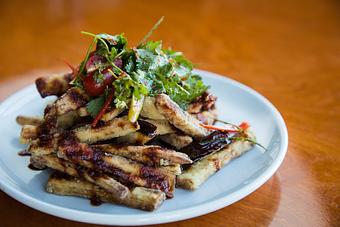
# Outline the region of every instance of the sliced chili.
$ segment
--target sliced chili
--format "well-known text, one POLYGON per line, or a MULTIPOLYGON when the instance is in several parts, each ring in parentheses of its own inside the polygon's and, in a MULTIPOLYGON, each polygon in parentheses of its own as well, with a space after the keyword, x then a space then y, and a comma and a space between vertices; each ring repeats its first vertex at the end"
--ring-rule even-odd
POLYGON ((111 103, 113 99, 114 94, 112 91, 107 98, 102 108, 95 118, 92 124, 93 129, 95 126, 96 128, 96 126, 98 122, 104 114, 107 109, 111 103))

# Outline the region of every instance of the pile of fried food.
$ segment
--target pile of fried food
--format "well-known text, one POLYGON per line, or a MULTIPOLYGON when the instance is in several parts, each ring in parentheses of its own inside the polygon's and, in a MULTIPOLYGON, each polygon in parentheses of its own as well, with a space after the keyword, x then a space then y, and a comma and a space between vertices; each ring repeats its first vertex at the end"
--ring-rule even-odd
MULTIPOLYGON (((125 49, 117 44, 123 43, 122 37, 116 36, 102 35, 94 38, 97 43, 96 50, 88 54, 81 65, 71 73, 36 79, 36 85, 41 97, 57 96, 56 100, 46 106, 43 117, 18 116, 17 121, 22 127, 20 142, 28 145, 27 149, 19 154, 30 156, 30 167, 41 170, 47 167, 57 171, 49 177, 46 189, 49 193, 85 197, 90 198, 93 203, 108 202, 151 211, 156 209, 168 198, 174 197, 175 187, 191 190, 195 190, 212 175, 234 158, 241 155, 253 146, 253 138, 246 123, 227 129, 213 125, 217 117, 215 103, 217 98, 206 90, 198 77, 191 76, 190 70, 170 89, 178 89, 176 94, 166 89, 150 95, 157 87, 173 85, 173 73, 180 75, 183 70, 177 67, 188 63, 173 52, 166 52, 160 49, 155 42, 143 44, 136 49, 125 49), (166 71, 159 75, 154 70, 156 66, 150 63, 150 56, 155 56, 155 64, 162 58, 167 59, 173 68, 169 77, 162 82, 149 86, 149 90, 142 90, 146 79, 152 75, 163 76, 166 71), (184 88, 188 90, 181 96, 190 101, 185 108, 178 105, 182 100, 173 101, 184 88), (146 60, 140 58, 147 52, 149 67, 138 63, 146 60), (193 96, 196 85, 205 89, 193 96), (89 108, 94 103, 100 107, 93 116, 93 107, 89 108), (135 66, 131 69, 128 62, 131 56, 135 66), (106 83, 109 74, 110 82, 106 83), (122 86, 126 90, 120 90, 122 86), (125 98, 120 94, 126 94, 125 98)), ((156 83, 150 78, 147 83, 156 83)))

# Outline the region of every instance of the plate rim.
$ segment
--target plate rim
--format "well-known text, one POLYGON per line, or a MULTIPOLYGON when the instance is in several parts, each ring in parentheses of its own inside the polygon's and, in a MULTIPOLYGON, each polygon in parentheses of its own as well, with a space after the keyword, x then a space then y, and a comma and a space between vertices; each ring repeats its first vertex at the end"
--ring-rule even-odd
MULTIPOLYGON (((204 202, 196 206, 166 212, 161 215, 157 213, 133 214, 112 214, 94 213, 87 211, 81 211, 52 204, 35 198, 17 189, 8 182, 5 177, 6 173, 0 165, 0 189, 8 195, 20 202, 32 208, 48 214, 62 218, 86 223, 110 225, 121 225, 125 226, 134 225, 160 224, 188 219, 210 213, 236 202, 242 199, 259 188, 273 176, 280 166, 283 161, 288 149, 288 131, 282 115, 270 101, 262 95, 253 89, 241 83, 226 76, 203 70, 195 69, 194 72, 203 75, 208 78, 212 78, 229 83, 249 93, 254 96, 266 105, 273 115, 274 119, 278 124, 278 128, 281 141, 281 145, 277 157, 267 169, 252 182, 248 184, 236 191, 208 202, 204 202)), ((0 104, 0 114, 6 111, 7 107, 14 101, 19 98, 24 94, 31 90, 34 85, 33 83, 17 91, 3 100, 0 104)))

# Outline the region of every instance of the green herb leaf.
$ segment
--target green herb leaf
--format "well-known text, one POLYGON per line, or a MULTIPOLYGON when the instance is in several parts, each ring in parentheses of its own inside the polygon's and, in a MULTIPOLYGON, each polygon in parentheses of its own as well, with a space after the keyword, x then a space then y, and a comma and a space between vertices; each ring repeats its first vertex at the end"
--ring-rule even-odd
POLYGON ((103 96, 105 95, 101 96, 97 98, 93 99, 88 103, 86 107, 88 112, 89 112, 92 117, 93 117, 97 116, 101 109, 104 104, 105 100, 105 96, 103 96))

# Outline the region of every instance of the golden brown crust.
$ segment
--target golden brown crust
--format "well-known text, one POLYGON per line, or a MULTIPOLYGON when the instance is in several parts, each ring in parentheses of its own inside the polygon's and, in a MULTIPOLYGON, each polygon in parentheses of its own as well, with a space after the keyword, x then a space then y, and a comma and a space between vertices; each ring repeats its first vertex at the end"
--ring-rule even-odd
POLYGON ((125 197, 118 197, 115 193, 110 193, 96 185, 78 178, 71 178, 73 177, 51 175, 48 181, 46 188, 47 192, 59 195, 78 196, 88 198, 94 198, 98 199, 103 202, 125 205, 129 207, 150 211, 157 210, 155 209, 159 208, 166 198, 164 193, 158 190, 141 187, 137 187, 129 190, 125 197))

